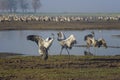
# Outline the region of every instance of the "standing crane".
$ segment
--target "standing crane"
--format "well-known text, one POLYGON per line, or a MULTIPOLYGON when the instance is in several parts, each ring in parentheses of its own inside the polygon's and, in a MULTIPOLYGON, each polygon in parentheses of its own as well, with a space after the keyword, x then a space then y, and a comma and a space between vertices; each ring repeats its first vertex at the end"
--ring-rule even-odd
POLYGON ((27 40, 33 41, 37 44, 39 49, 38 50, 38 51, 40 55, 40 57, 41 55, 43 59, 46 60, 48 59, 48 51, 53 42, 54 38, 54 34, 52 32, 52 37, 47 37, 49 38, 44 39, 40 36, 36 35, 29 35, 27 36, 27 40))
POLYGON ((69 56, 70 56, 68 49, 72 49, 73 45, 76 43, 76 39, 74 35, 72 33, 67 39, 65 36, 63 32, 59 32, 57 33, 58 37, 57 40, 58 40, 61 46, 61 48, 60 55, 61 55, 64 48, 66 49, 69 56))

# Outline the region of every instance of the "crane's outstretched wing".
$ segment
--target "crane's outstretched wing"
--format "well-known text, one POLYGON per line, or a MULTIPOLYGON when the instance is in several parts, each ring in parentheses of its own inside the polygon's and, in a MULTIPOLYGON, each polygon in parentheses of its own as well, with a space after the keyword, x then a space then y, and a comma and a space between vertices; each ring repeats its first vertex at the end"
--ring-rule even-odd
POLYGON ((27 40, 35 41, 37 44, 38 46, 39 42, 41 44, 44 40, 41 36, 35 35, 28 35, 27 38, 27 40))

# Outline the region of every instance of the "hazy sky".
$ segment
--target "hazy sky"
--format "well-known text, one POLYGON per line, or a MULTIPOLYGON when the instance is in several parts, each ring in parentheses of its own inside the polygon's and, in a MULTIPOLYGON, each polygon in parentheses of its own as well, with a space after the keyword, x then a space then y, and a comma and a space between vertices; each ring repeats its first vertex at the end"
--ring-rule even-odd
POLYGON ((42 8, 41 6, 40 12, 120 12, 120 0, 41 0, 42 8))

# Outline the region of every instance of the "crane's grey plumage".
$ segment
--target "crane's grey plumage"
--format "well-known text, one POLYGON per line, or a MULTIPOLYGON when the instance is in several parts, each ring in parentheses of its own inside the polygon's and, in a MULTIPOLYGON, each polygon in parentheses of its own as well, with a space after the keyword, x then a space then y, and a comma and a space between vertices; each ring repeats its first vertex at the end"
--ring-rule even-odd
POLYGON ((45 39, 44 40, 41 36, 35 35, 29 35, 27 36, 27 40, 29 40, 33 41, 37 44, 39 49, 38 50, 39 53, 45 61, 46 60, 48 59, 48 51, 53 42, 54 39, 54 34, 52 34, 53 37, 49 37, 45 39))
POLYGON ((106 48, 107 48, 107 46, 106 41, 102 38, 98 40, 96 40, 95 48, 96 47, 100 48, 102 46, 106 48))
POLYGON ((84 41, 88 40, 90 38, 94 38, 95 36, 94 32, 92 30, 91 34, 89 34, 84 37, 84 41))
POLYGON ((84 41, 86 41, 87 47, 88 49, 89 47, 89 53, 90 51, 90 46, 96 47, 100 48, 102 46, 106 48, 107 48, 107 46, 106 42, 103 38, 96 40, 94 36, 95 36, 93 31, 92 34, 89 34, 84 37, 84 41))
POLYGON ((74 35, 73 34, 71 35, 67 38, 65 36, 63 33, 64 32, 58 32, 57 36, 58 34, 58 40, 61 46, 60 56, 61 54, 63 49, 65 48, 67 51, 69 56, 69 52, 68 49, 72 49, 73 45, 76 43, 76 39, 74 35))

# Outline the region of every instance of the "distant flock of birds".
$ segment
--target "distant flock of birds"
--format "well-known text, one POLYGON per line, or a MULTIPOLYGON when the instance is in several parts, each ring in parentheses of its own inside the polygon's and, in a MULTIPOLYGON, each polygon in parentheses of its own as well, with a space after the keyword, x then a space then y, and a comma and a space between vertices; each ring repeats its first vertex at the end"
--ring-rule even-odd
MULTIPOLYGON (((54 35, 52 32, 51 36, 52 34, 52 37, 49 37, 45 39, 42 38, 42 36, 36 35, 29 35, 27 36, 27 40, 33 41, 37 44, 39 49, 38 50, 39 53, 43 60, 47 60, 48 58, 48 51, 52 44, 54 40, 54 35)), ((63 49, 66 49, 68 53, 69 57, 70 56, 69 51, 68 49, 72 49, 73 46, 75 46, 73 45, 77 43, 77 41, 74 35, 72 34, 68 37, 66 39, 66 37, 63 32, 58 32, 57 35, 58 36, 57 39, 59 43, 61 46, 60 56, 62 53, 63 49)), ((89 34, 84 37, 84 41, 86 42, 87 48, 87 49, 91 50, 90 49, 91 46, 100 48, 102 46, 106 48, 107 48, 107 46, 106 41, 102 38, 97 40, 96 41, 94 32, 91 32, 91 34, 89 34)))
POLYGON ((31 15, 0 15, 0 22, 7 22, 18 21, 25 22, 34 21, 38 21, 43 22, 41 21, 45 22, 49 21, 58 22, 65 22, 80 21, 100 21, 98 20, 103 21, 110 21, 108 20, 119 21, 120 20, 120 16, 45 16, 31 15))

